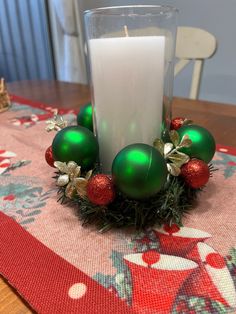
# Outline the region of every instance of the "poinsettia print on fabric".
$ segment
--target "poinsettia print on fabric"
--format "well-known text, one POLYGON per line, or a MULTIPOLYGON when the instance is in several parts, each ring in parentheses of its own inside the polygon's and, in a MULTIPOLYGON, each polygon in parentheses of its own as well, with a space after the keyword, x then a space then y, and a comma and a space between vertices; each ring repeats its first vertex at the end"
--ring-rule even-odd
POLYGON ((30 182, 29 178, 25 177, 14 177, 13 181, 7 184, 0 184, 0 210, 15 220, 20 224, 25 227, 29 224, 35 221, 35 218, 41 213, 41 209, 46 205, 46 202, 55 191, 52 190, 44 192, 42 187, 38 186, 34 186, 34 184, 30 185, 25 182, 30 182), (17 184, 12 182, 17 181, 17 184))
POLYGON ((2 149, 0 149, 0 176, 6 176, 10 175, 11 171, 21 167, 24 166, 25 166, 32 162, 29 160, 21 160, 14 162, 10 159, 16 157, 16 154, 13 152, 2 149))
POLYGON ((15 157, 16 155, 15 153, 8 151, 5 150, 0 148, 0 175, 6 171, 10 166, 11 164, 11 158, 15 157))
POLYGON ((48 110, 37 108, 32 107, 28 105, 19 105, 18 103, 12 102, 11 112, 12 111, 19 112, 21 111, 25 113, 23 115, 19 115, 11 120, 11 123, 16 126, 20 126, 22 125, 26 127, 26 128, 30 127, 34 125, 39 121, 46 120, 53 116, 53 114, 54 114, 52 110, 48 110))
POLYGON ((236 249, 232 249, 226 257, 221 256, 216 250, 204 242, 212 236, 208 233, 197 229, 186 227, 180 228, 174 224, 172 227, 167 226, 154 230, 150 230, 135 237, 127 244, 135 253, 128 254, 112 251, 111 257, 113 266, 118 271, 113 275, 105 275, 98 273, 93 277, 116 295, 123 299, 133 308, 136 313, 144 313, 148 314, 163 313, 185 314, 202 313, 231 313, 236 307, 236 249))
POLYGON ((236 157, 232 155, 230 155, 223 153, 217 153, 216 155, 217 159, 213 160, 212 162, 215 167, 223 170, 224 176, 226 179, 232 177, 236 172, 236 157))
POLYGON ((39 184, 38 180, 32 177, 20 176, 13 176, 11 172, 23 166, 26 166, 32 162, 28 160, 23 160, 12 162, 11 159, 16 157, 16 153, 1 149, 0 152, 0 210, 2 211, 14 219, 23 226, 25 227, 29 224, 35 221, 35 217, 41 213, 41 208, 46 205, 46 201, 54 191, 50 191, 44 192, 42 187, 37 185, 39 184))
MULTIPOLYGON (((35 125, 39 122, 44 121, 51 119, 58 110, 49 106, 42 109, 35 107, 34 107, 27 105, 20 105, 17 103, 13 103, 12 108, 11 106, 11 111, 22 112, 22 114, 12 119, 11 118, 11 123, 16 126, 24 126, 26 129, 35 125)), ((59 113, 64 115, 65 120, 70 124, 75 123, 75 115, 73 110, 72 110, 66 114, 62 111, 62 113, 59 109, 59 113)))
POLYGON ((13 152, 2 149, 0 149, 0 176, 6 176, 10 175, 11 171, 21 167, 24 166, 25 166, 32 162, 29 160, 21 160, 14 162, 10 159, 16 157, 16 154, 13 152))

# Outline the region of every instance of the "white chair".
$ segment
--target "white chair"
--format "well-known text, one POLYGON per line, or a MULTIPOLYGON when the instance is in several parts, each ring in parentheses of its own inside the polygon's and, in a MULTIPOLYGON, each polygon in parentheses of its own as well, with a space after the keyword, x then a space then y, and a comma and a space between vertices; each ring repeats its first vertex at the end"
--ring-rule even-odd
POLYGON ((199 28, 187 27, 178 27, 177 35, 176 52, 176 56, 179 60, 175 66, 175 76, 180 72, 192 61, 194 61, 194 66, 190 92, 189 99, 198 99, 202 71, 204 59, 210 58, 214 55, 217 46, 216 39, 212 34, 204 30, 199 28))

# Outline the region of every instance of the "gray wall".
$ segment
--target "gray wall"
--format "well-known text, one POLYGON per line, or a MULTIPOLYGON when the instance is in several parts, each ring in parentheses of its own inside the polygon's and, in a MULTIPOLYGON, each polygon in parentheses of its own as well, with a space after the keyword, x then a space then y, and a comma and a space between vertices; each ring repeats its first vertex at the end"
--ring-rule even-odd
MULTIPOLYGON (((178 0, 142 1, 138 0, 134 1, 116 0, 81 0, 81 11, 97 7, 115 5, 142 4, 169 4, 175 6, 180 10, 179 21, 179 25, 184 26, 190 26, 203 28, 214 34, 217 39, 218 44, 218 48, 216 53, 212 59, 206 61, 204 68, 200 93, 200 99, 236 104, 236 17, 236 0, 178 0)), ((189 93, 191 74, 191 65, 175 78, 175 82, 174 95, 181 96, 187 97, 189 93)))
POLYGON ((3 76, 7 81, 39 79, 50 79, 54 78, 54 68, 52 60, 51 49, 49 38, 47 19, 46 4, 45 0, 0 0, 0 77, 3 76))

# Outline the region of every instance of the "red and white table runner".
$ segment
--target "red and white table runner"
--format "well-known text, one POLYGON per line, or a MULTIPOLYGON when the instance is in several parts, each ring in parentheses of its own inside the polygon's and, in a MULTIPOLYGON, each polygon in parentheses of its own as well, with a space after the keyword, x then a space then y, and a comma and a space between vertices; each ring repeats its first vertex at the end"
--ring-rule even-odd
MULTIPOLYGON (((236 149, 219 145, 213 163, 219 168, 201 196, 196 208, 185 220, 185 228, 163 226, 159 228, 153 228, 141 233, 130 231, 111 231, 101 235, 94 227, 82 227, 72 208, 57 203, 56 189, 52 178, 54 170, 45 163, 44 152, 51 143, 54 134, 45 133, 45 120, 51 117, 55 111, 53 107, 12 96, 12 109, 0 115, 1 130, 0 153, 0 272, 33 308, 40 313, 174 313, 232 313, 236 307, 236 232, 235 210, 236 206, 236 149)), ((61 112, 72 123, 75 119, 75 112, 63 110, 61 112)))

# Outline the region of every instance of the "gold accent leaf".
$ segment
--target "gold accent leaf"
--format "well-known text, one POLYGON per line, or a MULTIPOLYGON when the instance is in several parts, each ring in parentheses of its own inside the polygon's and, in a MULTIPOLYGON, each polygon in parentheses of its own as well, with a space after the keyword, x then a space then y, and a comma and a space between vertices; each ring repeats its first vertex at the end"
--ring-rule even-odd
POLYGON ((160 152, 163 157, 164 155, 164 145, 165 145, 163 141, 161 139, 157 138, 157 140, 156 138, 153 144, 154 147, 160 152))
POLYGON ((192 144, 192 142, 187 134, 186 135, 185 134, 181 140, 180 145, 179 143, 179 148, 183 148, 183 147, 187 148, 191 146, 192 144))
POLYGON ((89 170, 91 171, 88 171, 85 177, 86 180, 89 180, 91 178, 93 170, 89 170))
POLYGON ((176 166, 180 168, 183 164, 187 163, 190 159, 188 155, 177 152, 178 153, 168 156, 168 159, 172 161, 176 166))
POLYGON ((174 147, 172 143, 165 143, 164 148, 164 156, 166 156, 172 151, 173 147, 174 147))
POLYGON ((185 119, 183 122, 183 125, 181 126, 189 125, 193 124, 193 121, 189 119, 185 119))
POLYGON ((56 161, 55 160, 54 165, 61 173, 65 173, 68 174, 68 173, 67 169, 68 171, 67 164, 64 162, 56 161))
POLYGON ((54 113, 54 114, 53 118, 46 121, 47 126, 45 128, 47 132, 50 132, 54 130, 57 131, 59 131, 64 128, 68 125, 68 122, 64 120, 63 116, 59 115, 58 114, 58 110, 56 109, 54 113))
POLYGON ((180 172, 181 172, 180 168, 176 166, 176 165, 172 163, 168 163, 167 166, 169 173, 173 176, 179 176, 180 172))
POLYGON ((179 145, 180 139, 178 132, 174 130, 171 130, 169 133, 170 138, 175 147, 177 147, 179 145))
POLYGON ((68 183, 67 187, 66 185, 65 194, 66 196, 71 199, 76 195, 76 190, 73 184, 71 183, 72 182, 68 183))
POLYGON ((76 178, 76 182, 75 187, 78 195, 83 198, 86 198, 87 194, 87 187, 88 181, 86 179, 82 178, 78 178, 77 180, 76 178))
POLYGON ((62 174, 64 175, 60 175, 57 180, 57 185, 62 187, 63 186, 67 185, 69 182, 69 176, 66 174, 62 174))

